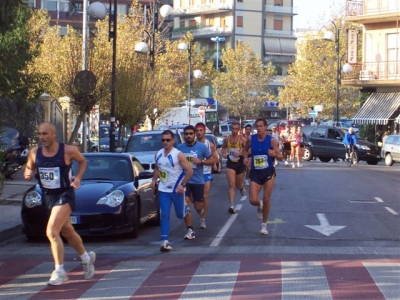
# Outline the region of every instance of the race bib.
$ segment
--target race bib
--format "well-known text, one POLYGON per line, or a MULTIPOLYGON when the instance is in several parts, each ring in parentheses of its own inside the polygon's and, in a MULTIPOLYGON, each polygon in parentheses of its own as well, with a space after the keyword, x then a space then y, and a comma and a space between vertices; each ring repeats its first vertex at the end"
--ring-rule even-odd
POLYGON ((39 172, 39 176, 41 184, 44 188, 51 189, 56 189, 61 187, 60 178, 60 171, 59 167, 40 167, 38 168, 39 172))
POLYGON ((159 169, 159 174, 160 180, 166 182, 168 179, 169 175, 168 171, 166 171, 159 169))
POLYGON ((266 155, 258 155, 253 157, 253 162, 255 169, 264 169, 269 167, 268 160, 268 156, 266 155))
POLYGON ((197 169, 197 165, 194 162, 194 160, 193 162, 194 158, 197 158, 197 155, 193 153, 185 153, 186 158, 189 163, 191 166, 191 167, 195 169, 196 167, 197 169))
POLYGON ((235 157, 235 154, 240 154, 240 149, 238 148, 230 148, 228 154, 230 160, 235 162, 239 161, 240 157, 239 156, 235 157))

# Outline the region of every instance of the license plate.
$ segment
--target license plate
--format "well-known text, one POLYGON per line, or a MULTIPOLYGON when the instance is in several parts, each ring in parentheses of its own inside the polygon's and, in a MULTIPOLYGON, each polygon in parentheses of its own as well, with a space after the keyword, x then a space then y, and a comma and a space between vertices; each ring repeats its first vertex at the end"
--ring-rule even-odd
POLYGON ((80 222, 79 216, 70 216, 70 220, 71 224, 79 224, 80 222))

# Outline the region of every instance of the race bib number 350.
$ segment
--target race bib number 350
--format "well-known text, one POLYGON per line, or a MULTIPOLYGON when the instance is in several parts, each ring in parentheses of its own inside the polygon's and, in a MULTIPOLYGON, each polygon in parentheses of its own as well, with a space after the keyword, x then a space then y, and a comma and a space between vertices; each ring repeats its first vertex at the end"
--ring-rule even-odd
POLYGON ((59 167, 44 167, 46 168, 41 167, 40 169, 39 167, 39 173, 40 181, 43 187, 49 189, 56 189, 61 187, 60 180, 60 171, 59 167))

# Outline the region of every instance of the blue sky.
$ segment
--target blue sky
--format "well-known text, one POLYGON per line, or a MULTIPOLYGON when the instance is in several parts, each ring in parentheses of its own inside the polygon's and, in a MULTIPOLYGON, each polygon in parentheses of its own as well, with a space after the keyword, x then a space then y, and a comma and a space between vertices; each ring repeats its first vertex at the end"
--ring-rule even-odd
POLYGON ((293 6, 297 8, 298 15, 294 17, 294 29, 298 28, 315 27, 319 28, 318 24, 322 21, 325 23, 330 21, 332 5, 337 9, 340 7, 344 7, 346 0, 294 0, 293 6))

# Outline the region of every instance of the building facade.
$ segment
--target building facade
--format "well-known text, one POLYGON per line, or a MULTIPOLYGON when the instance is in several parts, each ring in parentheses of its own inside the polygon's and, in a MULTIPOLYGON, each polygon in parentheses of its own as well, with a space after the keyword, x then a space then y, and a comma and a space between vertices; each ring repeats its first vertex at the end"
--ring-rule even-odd
POLYGON ((354 121, 364 124, 376 124, 379 130, 399 131, 399 127, 398 123, 400 112, 400 0, 365 0, 361 1, 351 0, 347 0, 346 5, 346 21, 356 23, 362 25, 363 30, 359 35, 362 39, 362 54, 361 61, 353 66, 353 72, 343 77, 342 84, 359 87, 363 90, 371 92, 371 94, 363 106, 355 116, 354 121))

